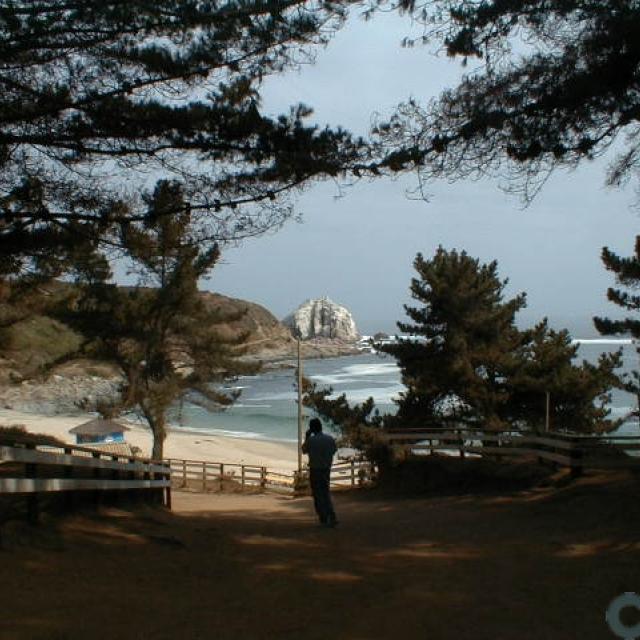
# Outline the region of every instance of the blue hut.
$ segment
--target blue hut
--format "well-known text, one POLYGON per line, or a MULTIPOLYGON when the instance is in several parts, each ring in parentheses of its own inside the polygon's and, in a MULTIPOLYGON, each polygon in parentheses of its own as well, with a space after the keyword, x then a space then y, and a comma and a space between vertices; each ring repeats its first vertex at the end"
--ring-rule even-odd
POLYGON ((124 432, 129 430, 129 428, 114 421, 101 418, 97 418, 72 428, 69 432, 76 435, 76 444, 124 443, 124 432))

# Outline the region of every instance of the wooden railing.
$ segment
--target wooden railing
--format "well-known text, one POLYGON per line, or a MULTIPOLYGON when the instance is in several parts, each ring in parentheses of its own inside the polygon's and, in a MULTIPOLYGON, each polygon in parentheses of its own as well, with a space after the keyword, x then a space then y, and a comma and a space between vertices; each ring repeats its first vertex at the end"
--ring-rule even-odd
POLYGON ((415 455, 440 452, 457 454, 461 457, 470 456, 491 456, 500 458, 504 456, 532 456, 580 471, 584 469, 604 469, 623 468, 640 469, 640 436, 590 435, 579 435, 549 432, 543 434, 516 432, 486 432, 466 429, 442 430, 403 429, 386 431, 381 436, 388 444, 405 446, 415 455))
MULTIPOLYGON (((236 487, 241 490, 279 490, 288 492, 293 491, 296 485, 296 472, 275 471, 263 466, 204 461, 173 459, 164 460, 170 467, 173 488, 204 492, 229 489, 236 487)), ((336 463, 332 466, 331 485, 337 488, 359 487, 364 485, 371 476, 373 469, 370 462, 353 460, 336 463)))
POLYGON ((166 459, 165 462, 169 467, 171 471, 172 484, 174 488, 196 490, 204 492, 224 488, 224 482, 228 485, 236 485, 243 490, 250 487, 259 488, 266 488, 269 474, 266 467, 253 465, 178 459, 166 459))
POLYGON ((108 452, 93 448, 62 444, 58 445, 19 441, 0 438, 0 495, 23 495, 27 497, 27 506, 31 517, 37 517, 39 501, 38 496, 49 494, 80 492, 92 492, 96 500, 103 492, 128 492, 142 497, 147 496, 150 501, 162 501, 166 506, 171 507, 170 467, 164 463, 108 452))
POLYGON ((341 488, 354 488, 367 485, 372 481, 376 473, 375 465, 369 461, 363 460, 347 460, 349 461, 338 462, 333 465, 331 469, 331 486, 341 488))

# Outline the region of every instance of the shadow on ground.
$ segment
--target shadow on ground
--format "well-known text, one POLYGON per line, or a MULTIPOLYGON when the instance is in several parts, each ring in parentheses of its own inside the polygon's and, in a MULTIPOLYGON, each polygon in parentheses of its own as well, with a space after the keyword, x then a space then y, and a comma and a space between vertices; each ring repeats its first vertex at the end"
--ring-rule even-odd
POLYGON ((3 530, 1 638, 28 640, 92 638, 179 639, 204 638, 263 639, 324 638, 356 640, 387 638, 443 640, 613 639, 604 621, 606 605, 622 591, 640 591, 640 513, 637 482, 624 474, 588 477, 561 489, 548 488, 508 495, 467 495, 396 499, 372 491, 336 495, 336 504, 341 523, 334 531, 316 526, 310 500, 267 495, 258 496, 174 494, 174 512, 113 510, 50 521, 36 531, 19 523, 3 530))

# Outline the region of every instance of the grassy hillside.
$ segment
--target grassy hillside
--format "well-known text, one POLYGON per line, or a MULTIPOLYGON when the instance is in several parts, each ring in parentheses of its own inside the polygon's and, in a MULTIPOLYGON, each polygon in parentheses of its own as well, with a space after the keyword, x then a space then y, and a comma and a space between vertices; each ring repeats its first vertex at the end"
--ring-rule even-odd
POLYGON ((17 324, 8 330, 0 350, 0 357, 4 361, 4 365, 0 371, 0 375, 4 380, 37 373, 43 366, 55 361, 74 351, 80 346, 82 338, 68 327, 53 319, 45 316, 36 316, 17 324))
MULTIPOLYGON (((57 361, 76 350, 82 342, 82 337, 63 324, 49 317, 43 316, 35 316, 12 327, 4 336, 0 348, 0 383, 16 380, 37 374, 44 366, 57 361)), ((293 351, 293 341, 288 330, 266 309, 257 304, 210 293, 202 293, 212 311, 220 310, 236 315, 241 315, 239 319, 229 325, 230 332, 242 331, 248 333, 248 354, 255 355, 265 351, 293 351)), ((64 373, 72 375, 88 375, 107 376, 109 372, 97 363, 81 360, 64 364, 64 373)))
POLYGON ((234 332, 240 331, 248 333, 247 345, 248 353, 255 354, 266 349, 287 348, 293 349, 294 342, 288 329, 283 325, 265 308, 257 304, 212 293, 203 293, 206 302, 212 310, 221 309, 228 313, 241 315, 240 319, 230 324, 229 329, 234 332))

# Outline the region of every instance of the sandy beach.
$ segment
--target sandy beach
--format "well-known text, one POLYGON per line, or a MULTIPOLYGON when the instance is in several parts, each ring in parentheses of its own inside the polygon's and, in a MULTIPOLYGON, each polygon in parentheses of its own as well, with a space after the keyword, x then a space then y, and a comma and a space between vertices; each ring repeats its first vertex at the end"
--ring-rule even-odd
MULTIPOLYGON (((291 471, 297 467, 297 451, 295 443, 281 442, 221 436, 204 433, 182 432, 171 430, 165 442, 164 453, 166 458, 231 463, 238 463, 265 466, 274 471, 291 471)), ((69 443, 75 444, 75 436, 69 433, 70 429, 91 419, 96 416, 89 414, 48 416, 5 409, 0 409, 0 426, 22 425, 30 432, 50 435, 69 443)), ((141 424, 125 420, 118 420, 130 428, 126 435, 127 442, 133 446, 140 447, 142 457, 148 457, 151 451, 152 439, 150 431, 141 424)))

